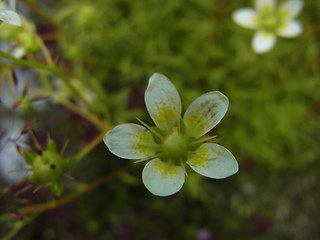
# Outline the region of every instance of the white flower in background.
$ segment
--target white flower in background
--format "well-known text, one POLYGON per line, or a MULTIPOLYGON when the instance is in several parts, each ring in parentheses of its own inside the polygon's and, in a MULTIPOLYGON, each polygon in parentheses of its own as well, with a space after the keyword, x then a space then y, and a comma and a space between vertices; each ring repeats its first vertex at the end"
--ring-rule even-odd
POLYGON ((131 159, 139 159, 148 161, 142 172, 142 180, 147 189, 152 193, 159 196, 166 196, 171 195, 179 191, 184 184, 187 165, 200 174, 207 177, 218 179, 224 178, 236 173, 238 170, 238 164, 235 158, 226 148, 214 143, 204 142, 214 137, 202 137, 218 124, 225 114, 227 110, 229 102, 227 97, 218 91, 209 92, 199 97, 193 101, 184 114, 183 118, 181 118, 181 104, 180 97, 174 85, 163 74, 155 73, 150 77, 148 86, 145 95, 145 101, 147 109, 156 126, 157 127, 150 127, 143 123, 144 126, 132 123, 119 125, 107 132, 103 139, 110 151, 114 154, 122 158, 131 159))
MULTIPOLYGON (((15 33, 14 40, 16 41, 12 41, 12 39, 8 39, 7 37, 8 35, 12 35, 11 33, 13 30, 6 28, 9 26, 4 26, 3 25, 4 29, 0 29, 1 32, 0 37, 0 50, 3 51, 11 53, 12 56, 18 58, 22 58, 25 54, 25 49, 18 45, 17 46, 16 40, 17 38, 15 33)), ((3 22, 1 16, 1 11, 6 8, 6 5, 4 3, 0 3, 0 24, 3 22)), ((22 23, 19 18, 20 23, 19 26, 22 26, 22 23)))
POLYGON ((24 123, 19 120, 6 119, 0 123, 0 128, 1 126, 0 132, 5 131, 5 134, 1 137, 0 142, 0 175, 3 180, 9 184, 15 184, 21 181, 26 178, 30 173, 25 171, 19 172, 19 170, 27 168, 27 165, 23 158, 18 151, 16 146, 23 148, 27 148, 26 143, 28 136, 26 135, 21 135, 21 131, 24 127, 24 123), (17 170, 17 172, 13 172, 17 170))
POLYGON ((3 22, 7 23, 12 25, 19 26, 21 25, 21 21, 19 16, 15 11, 7 9, 0 9, 0 25, 3 22))
POLYGON ((255 9, 251 8, 242 8, 234 12, 232 17, 235 22, 241 26, 246 28, 255 29, 256 31, 253 39, 252 46, 255 52, 262 53, 269 51, 274 45, 276 41, 276 35, 289 38, 295 37, 303 31, 302 25, 294 19, 301 11, 304 3, 300 0, 288 0, 277 7, 275 0, 255 0, 255 9))
POLYGON ((17 58, 21 58, 27 54, 34 54, 38 53, 41 48, 41 42, 38 37, 34 23, 30 21, 21 14, 18 15, 15 11, 15 0, 9 0, 7 4, 3 2, 0 2, 0 24, 6 22, 11 24, 4 24, 0 26, 0 50, 9 53, 13 56, 17 58), (18 29, 14 25, 22 26, 18 29), (1 12, 3 13, 1 16, 1 12))

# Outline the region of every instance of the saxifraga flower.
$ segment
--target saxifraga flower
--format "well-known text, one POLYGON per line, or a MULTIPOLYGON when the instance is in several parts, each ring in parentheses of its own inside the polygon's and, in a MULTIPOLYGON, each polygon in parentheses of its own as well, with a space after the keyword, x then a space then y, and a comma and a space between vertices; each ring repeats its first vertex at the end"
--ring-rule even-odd
POLYGON ((255 9, 251 8, 242 8, 235 11, 232 16, 234 21, 239 25, 246 28, 255 29, 256 31, 252 43, 253 50, 258 53, 263 53, 269 51, 275 44, 277 35, 281 37, 290 38, 298 36, 303 30, 302 25, 294 19, 301 11, 304 3, 300 0, 288 0, 276 7, 276 0, 255 0, 255 9))
POLYGON ((144 184, 149 191, 155 195, 162 196, 169 196, 179 191, 183 186, 187 173, 186 169, 189 165, 193 170, 202 175, 210 178, 221 179, 234 174, 238 171, 238 164, 234 156, 225 148, 215 143, 207 142, 214 137, 205 137, 204 135, 217 125, 225 114, 228 108, 229 102, 227 97, 218 91, 209 92, 199 97, 193 101, 184 114, 183 118, 181 118, 181 104, 180 97, 175 87, 166 76, 155 72, 150 78, 149 82, 145 95, 145 101, 147 109, 156 126, 151 127, 141 121, 142 125, 135 124, 131 123, 127 124, 120 124, 105 134, 103 139, 109 150, 114 154, 122 158, 148 161, 142 172, 142 179, 144 184))

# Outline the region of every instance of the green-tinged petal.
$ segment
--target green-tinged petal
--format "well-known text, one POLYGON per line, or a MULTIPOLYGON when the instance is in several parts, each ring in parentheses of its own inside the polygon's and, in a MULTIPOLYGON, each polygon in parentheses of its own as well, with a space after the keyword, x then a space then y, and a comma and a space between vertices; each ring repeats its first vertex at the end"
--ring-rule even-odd
POLYGON ((299 0, 289 0, 285 2, 280 6, 280 10, 282 14, 286 17, 290 19, 295 18, 301 11, 303 7, 303 2, 299 0))
POLYGON ((213 91, 202 95, 192 102, 186 111, 183 118, 184 122, 186 125, 189 136, 197 138, 202 136, 205 134, 217 125, 226 113, 228 108, 229 102, 227 97, 221 93, 217 91, 213 91))
POLYGON ((258 11, 269 12, 270 10, 270 12, 274 10, 275 6, 276 5, 275 0, 256 0, 255 2, 255 6, 258 11))
POLYGON ((148 112, 158 128, 167 131, 171 131, 173 126, 176 124, 179 117, 181 113, 181 102, 180 97, 174 85, 169 81, 167 77, 159 73, 155 73, 150 77, 147 89, 145 93, 145 101, 148 112))
POLYGON ((257 18, 257 14, 255 10, 250 8, 243 8, 234 12, 232 16, 233 20, 239 25, 243 27, 254 29, 257 28, 258 24, 257 18))
POLYGON ((230 151, 223 147, 217 144, 213 143, 203 143, 188 160, 187 162, 193 170, 202 175, 208 177, 218 179, 222 179, 234 174, 238 171, 238 164, 235 158, 230 151))
POLYGON ((274 45, 276 41, 276 38, 274 34, 269 33, 262 31, 258 31, 255 35, 253 39, 252 46, 255 52, 258 53, 264 53, 270 50, 274 45))
POLYGON ((0 10, 0 20, 2 20, 2 21, 12 25, 20 26, 21 25, 21 21, 19 16, 15 11, 9 10, 0 10))
POLYGON ((299 22, 295 21, 290 21, 282 27, 277 33, 279 36, 291 38, 289 37, 295 37, 299 35, 303 31, 303 27, 302 26, 299 22))
POLYGON ((151 156, 154 154, 154 146, 155 144, 152 137, 151 133, 144 127, 140 125, 134 124, 122 124, 115 127, 104 135, 103 141, 112 153, 122 158, 131 159, 139 159, 151 156))
POLYGON ((142 174, 142 179, 144 184, 149 191, 155 195, 160 196, 168 196, 173 194, 179 191, 182 187, 184 183, 185 179, 184 171, 183 167, 170 165, 161 161, 160 159, 155 159, 148 162, 144 168, 142 174))

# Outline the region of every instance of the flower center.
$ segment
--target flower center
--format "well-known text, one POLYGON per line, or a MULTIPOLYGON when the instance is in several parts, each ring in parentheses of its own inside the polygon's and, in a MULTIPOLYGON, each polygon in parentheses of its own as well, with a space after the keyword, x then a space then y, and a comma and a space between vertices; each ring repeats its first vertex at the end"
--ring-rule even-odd
POLYGON ((270 16, 264 20, 263 25, 267 28, 274 29, 277 24, 277 18, 274 16, 270 16))
POLYGON ((173 133, 166 137, 162 143, 161 150, 165 158, 167 158, 174 163, 179 163, 180 159, 181 159, 186 155, 187 149, 187 142, 185 138, 179 131, 179 127, 174 127, 173 129, 173 133))
POLYGON ((287 18, 287 14, 282 10, 276 10, 266 6, 260 10, 260 13, 257 20, 258 20, 259 27, 265 31, 272 33, 274 33, 285 24, 287 18))

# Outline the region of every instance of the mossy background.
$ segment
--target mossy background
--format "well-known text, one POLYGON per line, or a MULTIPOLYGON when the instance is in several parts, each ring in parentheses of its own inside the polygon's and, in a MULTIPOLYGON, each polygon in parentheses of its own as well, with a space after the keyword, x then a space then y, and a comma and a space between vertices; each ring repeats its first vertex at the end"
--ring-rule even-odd
MULTIPOLYGON (((14 239, 67 239, 184 239, 219 240, 238 239, 242 240, 286 239, 299 240, 320 238, 319 204, 320 196, 317 185, 320 181, 319 173, 320 141, 320 74, 319 70, 320 58, 319 44, 320 38, 320 1, 305 1, 304 8, 298 19, 304 27, 303 34, 293 39, 278 38, 275 47, 267 54, 257 55, 252 51, 251 42, 254 32, 237 26, 231 19, 232 12, 242 7, 253 7, 253 1, 235 0, 190 0, 182 1, 154 0, 146 1, 112 0, 90 1, 83 0, 53 1, 36 1, 38 7, 56 21, 61 30, 54 42, 47 42, 60 67, 68 70, 67 78, 86 102, 87 112, 115 125, 130 122, 137 123, 136 116, 153 125, 144 105, 143 96, 149 77, 155 72, 164 73, 174 84, 180 93, 184 110, 197 97, 206 92, 217 90, 229 97, 230 105, 227 114, 211 134, 218 135, 218 143, 229 149, 239 161, 240 169, 237 174, 224 180, 214 180, 190 173, 182 190, 173 196, 164 198, 154 196, 142 185, 141 174, 144 163, 135 164, 112 155, 102 143, 83 159, 72 172, 76 181, 66 181, 66 194, 77 191, 77 184, 88 183, 95 178, 115 171, 128 164, 127 173, 123 176, 99 187, 65 205, 42 214, 18 233, 14 239)), ((47 127, 58 140, 70 140, 71 150, 80 149, 97 129, 82 118, 75 116, 59 105, 59 100, 69 98, 77 101, 78 97, 66 91, 51 93, 57 101, 41 115, 55 116, 55 120, 44 124, 38 123, 37 128, 45 131, 47 127)), ((29 17, 35 21, 39 31, 54 31, 40 18, 30 11, 29 17)))

